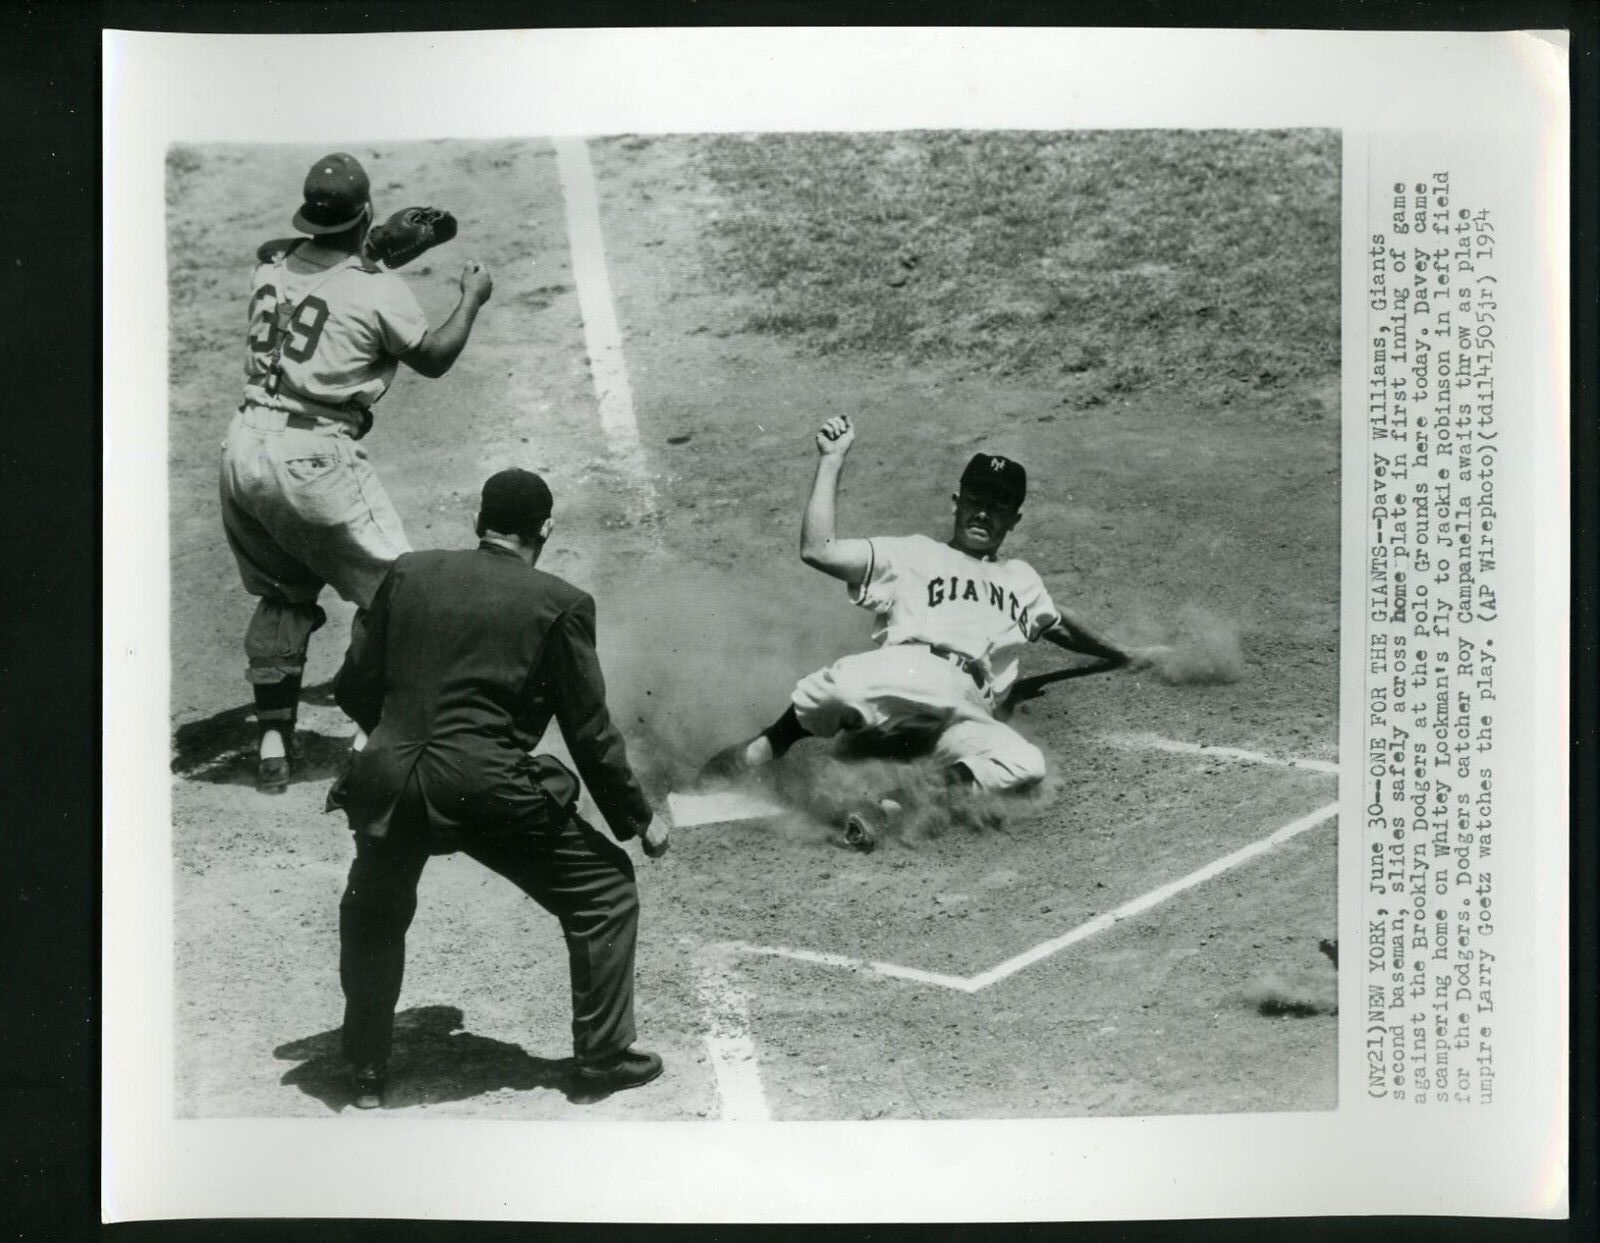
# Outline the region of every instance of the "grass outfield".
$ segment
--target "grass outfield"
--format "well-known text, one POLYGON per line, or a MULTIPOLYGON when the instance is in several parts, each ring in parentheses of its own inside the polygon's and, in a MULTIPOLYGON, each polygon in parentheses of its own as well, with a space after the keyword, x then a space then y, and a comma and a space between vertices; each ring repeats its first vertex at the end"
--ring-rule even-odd
MULTIPOLYGON (((747 330, 797 335, 817 351, 862 353, 914 362, 955 362, 998 375, 1056 375, 1087 406, 1135 388, 1181 385, 1200 373, 1219 385, 1218 399, 1292 389, 1338 372, 1339 142, 1335 132, 1317 131, 1232 132, 938 133, 717 137, 697 147, 699 170, 725 192, 725 203, 708 229, 706 270, 748 305, 747 330)), ((1335 417, 1327 399, 1294 392, 1290 411, 1304 418, 1335 417)))

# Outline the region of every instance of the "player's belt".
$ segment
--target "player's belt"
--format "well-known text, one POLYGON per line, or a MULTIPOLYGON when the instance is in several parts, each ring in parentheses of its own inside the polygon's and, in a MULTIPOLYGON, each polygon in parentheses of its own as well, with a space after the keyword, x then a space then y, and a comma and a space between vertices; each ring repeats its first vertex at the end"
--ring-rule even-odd
POLYGON ((980 690, 986 690, 989 680, 989 674, 981 662, 964 654, 944 646, 918 641, 909 641, 907 645, 922 647, 942 659, 949 661, 973 679, 980 690))
POLYGON ((323 419, 344 424, 361 431, 368 425, 364 409, 353 403, 335 405, 319 402, 296 393, 285 392, 281 387, 277 393, 270 393, 259 384, 247 384, 245 391, 245 402, 259 407, 280 411, 286 415, 286 425, 295 426, 294 418, 323 419))

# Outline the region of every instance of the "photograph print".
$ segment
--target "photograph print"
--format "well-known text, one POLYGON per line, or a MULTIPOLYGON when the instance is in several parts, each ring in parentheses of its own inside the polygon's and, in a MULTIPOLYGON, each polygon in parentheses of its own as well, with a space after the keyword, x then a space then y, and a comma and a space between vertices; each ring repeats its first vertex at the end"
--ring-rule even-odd
POLYGON ((386 1115, 524 1120, 810 1120, 1058 1118, 1332 1110, 1337 1104, 1337 831, 1340 425, 1340 134, 1300 129, 627 135, 547 139, 174 145, 166 151, 175 1115, 190 1119, 386 1115))

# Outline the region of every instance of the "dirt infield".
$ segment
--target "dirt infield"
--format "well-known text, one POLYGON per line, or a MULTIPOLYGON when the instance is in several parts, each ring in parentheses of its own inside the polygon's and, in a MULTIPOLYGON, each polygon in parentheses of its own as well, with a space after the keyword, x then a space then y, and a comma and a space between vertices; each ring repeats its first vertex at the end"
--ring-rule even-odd
MULTIPOLYGON (((1027 463, 1031 498, 1007 549, 1035 564, 1056 597, 1130 642, 1176 641, 1190 661, 1187 685, 1151 673, 1083 675, 1056 649, 1029 652, 1012 721, 1047 752, 1053 776, 1038 795, 952 825, 933 820, 864 857, 840 847, 812 790, 852 770, 810 751, 778 781, 803 806, 780 824, 683 829, 660 864, 641 860, 640 1040, 669 1063, 661 1083, 580 1110, 559 1089, 568 1039, 566 968, 557 925, 531 902, 464 856, 430 862, 411 938, 389 1109, 499 1118, 714 1118, 754 1108, 775 1119, 951 1118, 1323 1109, 1335 1105, 1334 972, 1316 945, 1336 924, 1333 820, 993 982, 970 990, 917 977, 970 980, 1333 803, 1335 777, 1267 759, 1336 760, 1338 519, 1337 320, 1306 309, 1337 307, 1337 143, 1321 135, 1168 138, 928 137, 894 139, 612 139, 589 144, 644 467, 609 454, 598 423, 555 151, 542 140, 359 147, 381 213, 415 200, 451 206, 463 223, 459 239, 405 271, 435 324, 449 310, 463 260, 488 262, 497 288, 456 370, 436 383, 402 371, 366 444, 416 546, 469 547, 477 488, 492 469, 525 464, 551 479, 559 524, 543 565, 595 592, 613 704, 651 793, 663 796, 698 758, 776 715, 796 677, 866 642, 871 620, 794 552, 817 422, 848 411, 862 429, 840 495, 843 532, 943 534, 955 475, 978 446, 1027 463), (1159 739, 1260 753, 1261 758, 1160 749, 1159 739), (1137 253, 1127 250, 1140 197, 1155 205, 1137 253), (987 230, 1011 239, 1004 254, 973 245, 987 230), (983 169, 1010 188, 986 204, 983 169)), ((215 496, 216 449, 238 397, 249 258, 259 240, 285 234, 312 148, 176 148, 169 158, 173 724, 177 1112, 186 1116, 322 1115, 348 1107, 337 1058, 336 906, 352 847, 321 803, 352 729, 328 698, 351 614, 339 601, 313 642, 300 771, 286 796, 256 794, 241 638, 251 608, 223 542, 215 496)))

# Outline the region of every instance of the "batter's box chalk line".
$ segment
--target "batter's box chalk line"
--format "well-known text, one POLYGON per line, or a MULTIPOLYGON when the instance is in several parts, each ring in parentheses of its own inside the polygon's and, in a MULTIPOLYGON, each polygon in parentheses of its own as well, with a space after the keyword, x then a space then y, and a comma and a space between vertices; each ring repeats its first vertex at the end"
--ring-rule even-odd
POLYGON ((985 989, 1076 944, 1146 912, 1184 892, 1255 859, 1309 831, 1338 819, 1339 804, 1329 803, 1232 852, 972 976, 958 976, 822 951, 730 941, 702 945, 695 953, 697 983, 708 1023, 707 1048, 725 1119, 769 1119, 750 1022, 749 1000, 736 976, 736 963, 744 957, 775 957, 948 989, 969 994, 985 989))
POLYGON ((1229 760, 1237 762, 1281 767, 1338 776, 1340 769, 1336 762, 1300 757, 1284 757, 1232 747, 1201 744, 1170 739, 1147 733, 1107 734, 1102 740, 1121 749, 1153 750, 1168 753, 1229 760))

